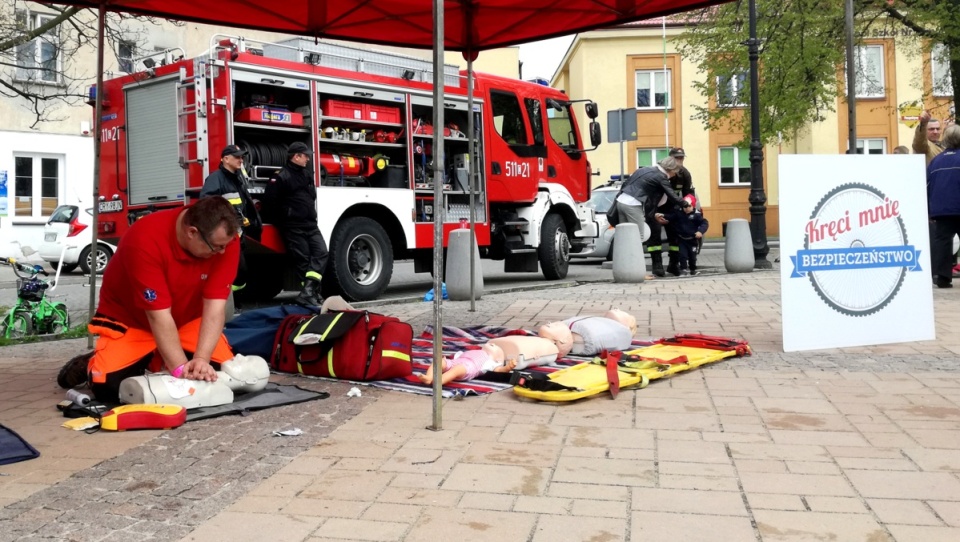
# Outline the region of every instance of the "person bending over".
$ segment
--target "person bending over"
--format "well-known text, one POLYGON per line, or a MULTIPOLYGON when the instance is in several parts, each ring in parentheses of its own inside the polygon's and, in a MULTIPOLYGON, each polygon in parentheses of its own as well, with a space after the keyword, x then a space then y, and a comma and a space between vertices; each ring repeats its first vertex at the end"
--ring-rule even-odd
POLYGON ((194 380, 217 381, 216 366, 235 357, 223 335, 226 301, 236 274, 239 256, 238 221, 234 208, 224 198, 204 198, 187 207, 155 212, 137 221, 123 237, 103 276, 98 310, 88 326, 90 333, 99 335, 94 352, 72 358, 59 373, 58 382, 64 388, 73 388, 88 380, 93 393, 100 402, 117 403, 120 382, 128 377, 165 370, 174 376, 194 380))

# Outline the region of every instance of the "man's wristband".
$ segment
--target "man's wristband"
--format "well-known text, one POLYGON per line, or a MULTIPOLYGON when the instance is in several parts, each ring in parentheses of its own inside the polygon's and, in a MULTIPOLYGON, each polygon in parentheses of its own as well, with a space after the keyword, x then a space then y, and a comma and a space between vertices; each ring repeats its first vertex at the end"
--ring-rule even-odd
POLYGON ((175 370, 170 371, 171 376, 178 378, 180 378, 182 375, 184 371, 185 364, 181 364, 181 365, 174 369, 175 370))

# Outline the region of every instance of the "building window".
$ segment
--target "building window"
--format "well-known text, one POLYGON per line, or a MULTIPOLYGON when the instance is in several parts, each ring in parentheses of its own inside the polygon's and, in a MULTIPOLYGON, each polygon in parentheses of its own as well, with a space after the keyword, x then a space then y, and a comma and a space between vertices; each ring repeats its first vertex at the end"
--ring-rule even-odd
POLYGON ((134 59, 136 51, 136 44, 131 41, 120 41, 117 46, 117 55, 119 71, 126 73, 133 73, 135 68, 134 63, 134 59))
POLYGON ((746 89, 747 73, 742 72, 734 75, 717 77, 717 100, 718 106, 725 107, 744 107, 748 104, 744 94, 746 89))
POLYGON ((943 97, 953 97, 952 79, 951 77, 949 52, 945 46, 941 44, 936 44, 931 51, 932 87, 934 96, 943 97))
POLYGON ((857 139, 857 154, 868 154, 872 155, 877 154, 885 154, 886 144, 886 140, 883 138, 869 138, 865 139, 857 139))
POLYGON ((653 166, 661 160, 669 156, 669 149, 665 148, 659 149, 637 149, 637 168, 653 166))
POLYGON ((719 182, 721 186, 749 186, 751 183, 751 165, 749 161, 749 149, 733 147, 719 147, 720 171, 720 177, 719 182))
POLYGON ((636 70, 636 109, 662 109, 671 107, 671 101, 669 89, 669 83, 671 80, 671 70, 668 69, 664 70, 636 70))
POLYGON ((42 218, 50 216, 59 204, 59 190, 62 183, 61 177, 64 169, 62 165, 63 157, 46 155, 15 155, 15 184, 14 193, 13 216, 22 217, 42 218))
MULTIPOLYGON (((60 74, 62 70, 60 51, 59 27, 54 27, 30 41, 15 47, 16 65, 16 79, 21 81, 38 82, 54 84, 60 83, 60 74)), ((33 30, 40 27, 54 19, 53 15, 22 11, 18 11, 16 17, 19 26, 27 30, 33 30)))
POLYGON ((508 91, 491 91, 491 101, 494 126, 498 134, 510 145, 528 145, 526 126, 521 108, 516 94, 508 91))
POLYGON ((882 44, 857 47, 856 64, 856 98, 881 98, 885 96, 884 84, 884 57, 882 44))

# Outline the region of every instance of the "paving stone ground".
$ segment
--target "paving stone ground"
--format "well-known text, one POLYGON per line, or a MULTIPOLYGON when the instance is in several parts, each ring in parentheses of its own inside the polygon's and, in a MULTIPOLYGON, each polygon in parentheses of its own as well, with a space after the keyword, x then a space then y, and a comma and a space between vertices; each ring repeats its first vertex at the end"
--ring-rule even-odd
MULTIPOLYGON (((753 357, 725 361, 632 391, 563 405, 520 400, 510 391, 442 403, 441 430, 433 430, 433 398, 363 387, 360 399, 345 396, 350 384, 276 375, 274 380, 330 392, 331 398, 234 417, 192 422, 173 431, 82 434, 58 427, 62 420, 52 406, 63 396, 54 379, 61 362, 86 346, 83 339, 0 348, 0 422, 18 432, 43 453, 39 459, 0 467, 0 540, 156 541, 199 540, 341 540, 642 541, 711 540, 960 541, 960 290, 934 290, 937 336, 934 341, 783 354, 778 271, 760 271, 743 275, 715 274, 626 285, 607 282, 484 295, 471 313, 468 302, 445 302, 442 314, 447 325, 501 325, 528 329, 576 314, 600 314, 616 306, 637 316, 640 339, 690 332, 748 338, 754 349, 753 357), (301 437, 275 437, 273 430, 303 428, 301 437)), ((404 303, 379 307, 422 328, 433 321, 431 303, 404 303)))

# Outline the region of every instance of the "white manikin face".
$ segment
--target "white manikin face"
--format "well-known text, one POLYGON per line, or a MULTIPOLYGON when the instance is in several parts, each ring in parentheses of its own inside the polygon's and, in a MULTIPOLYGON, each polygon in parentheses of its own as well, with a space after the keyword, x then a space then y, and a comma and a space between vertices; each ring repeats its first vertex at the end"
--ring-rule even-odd
POLYGON ((573 336, 568 326, 561 321, 557 321, 541 326, 538 331, 538 335, 543 338, 553 341, 558 349, 560 357, 564 357, 572 350, 573 344, 573 336))

